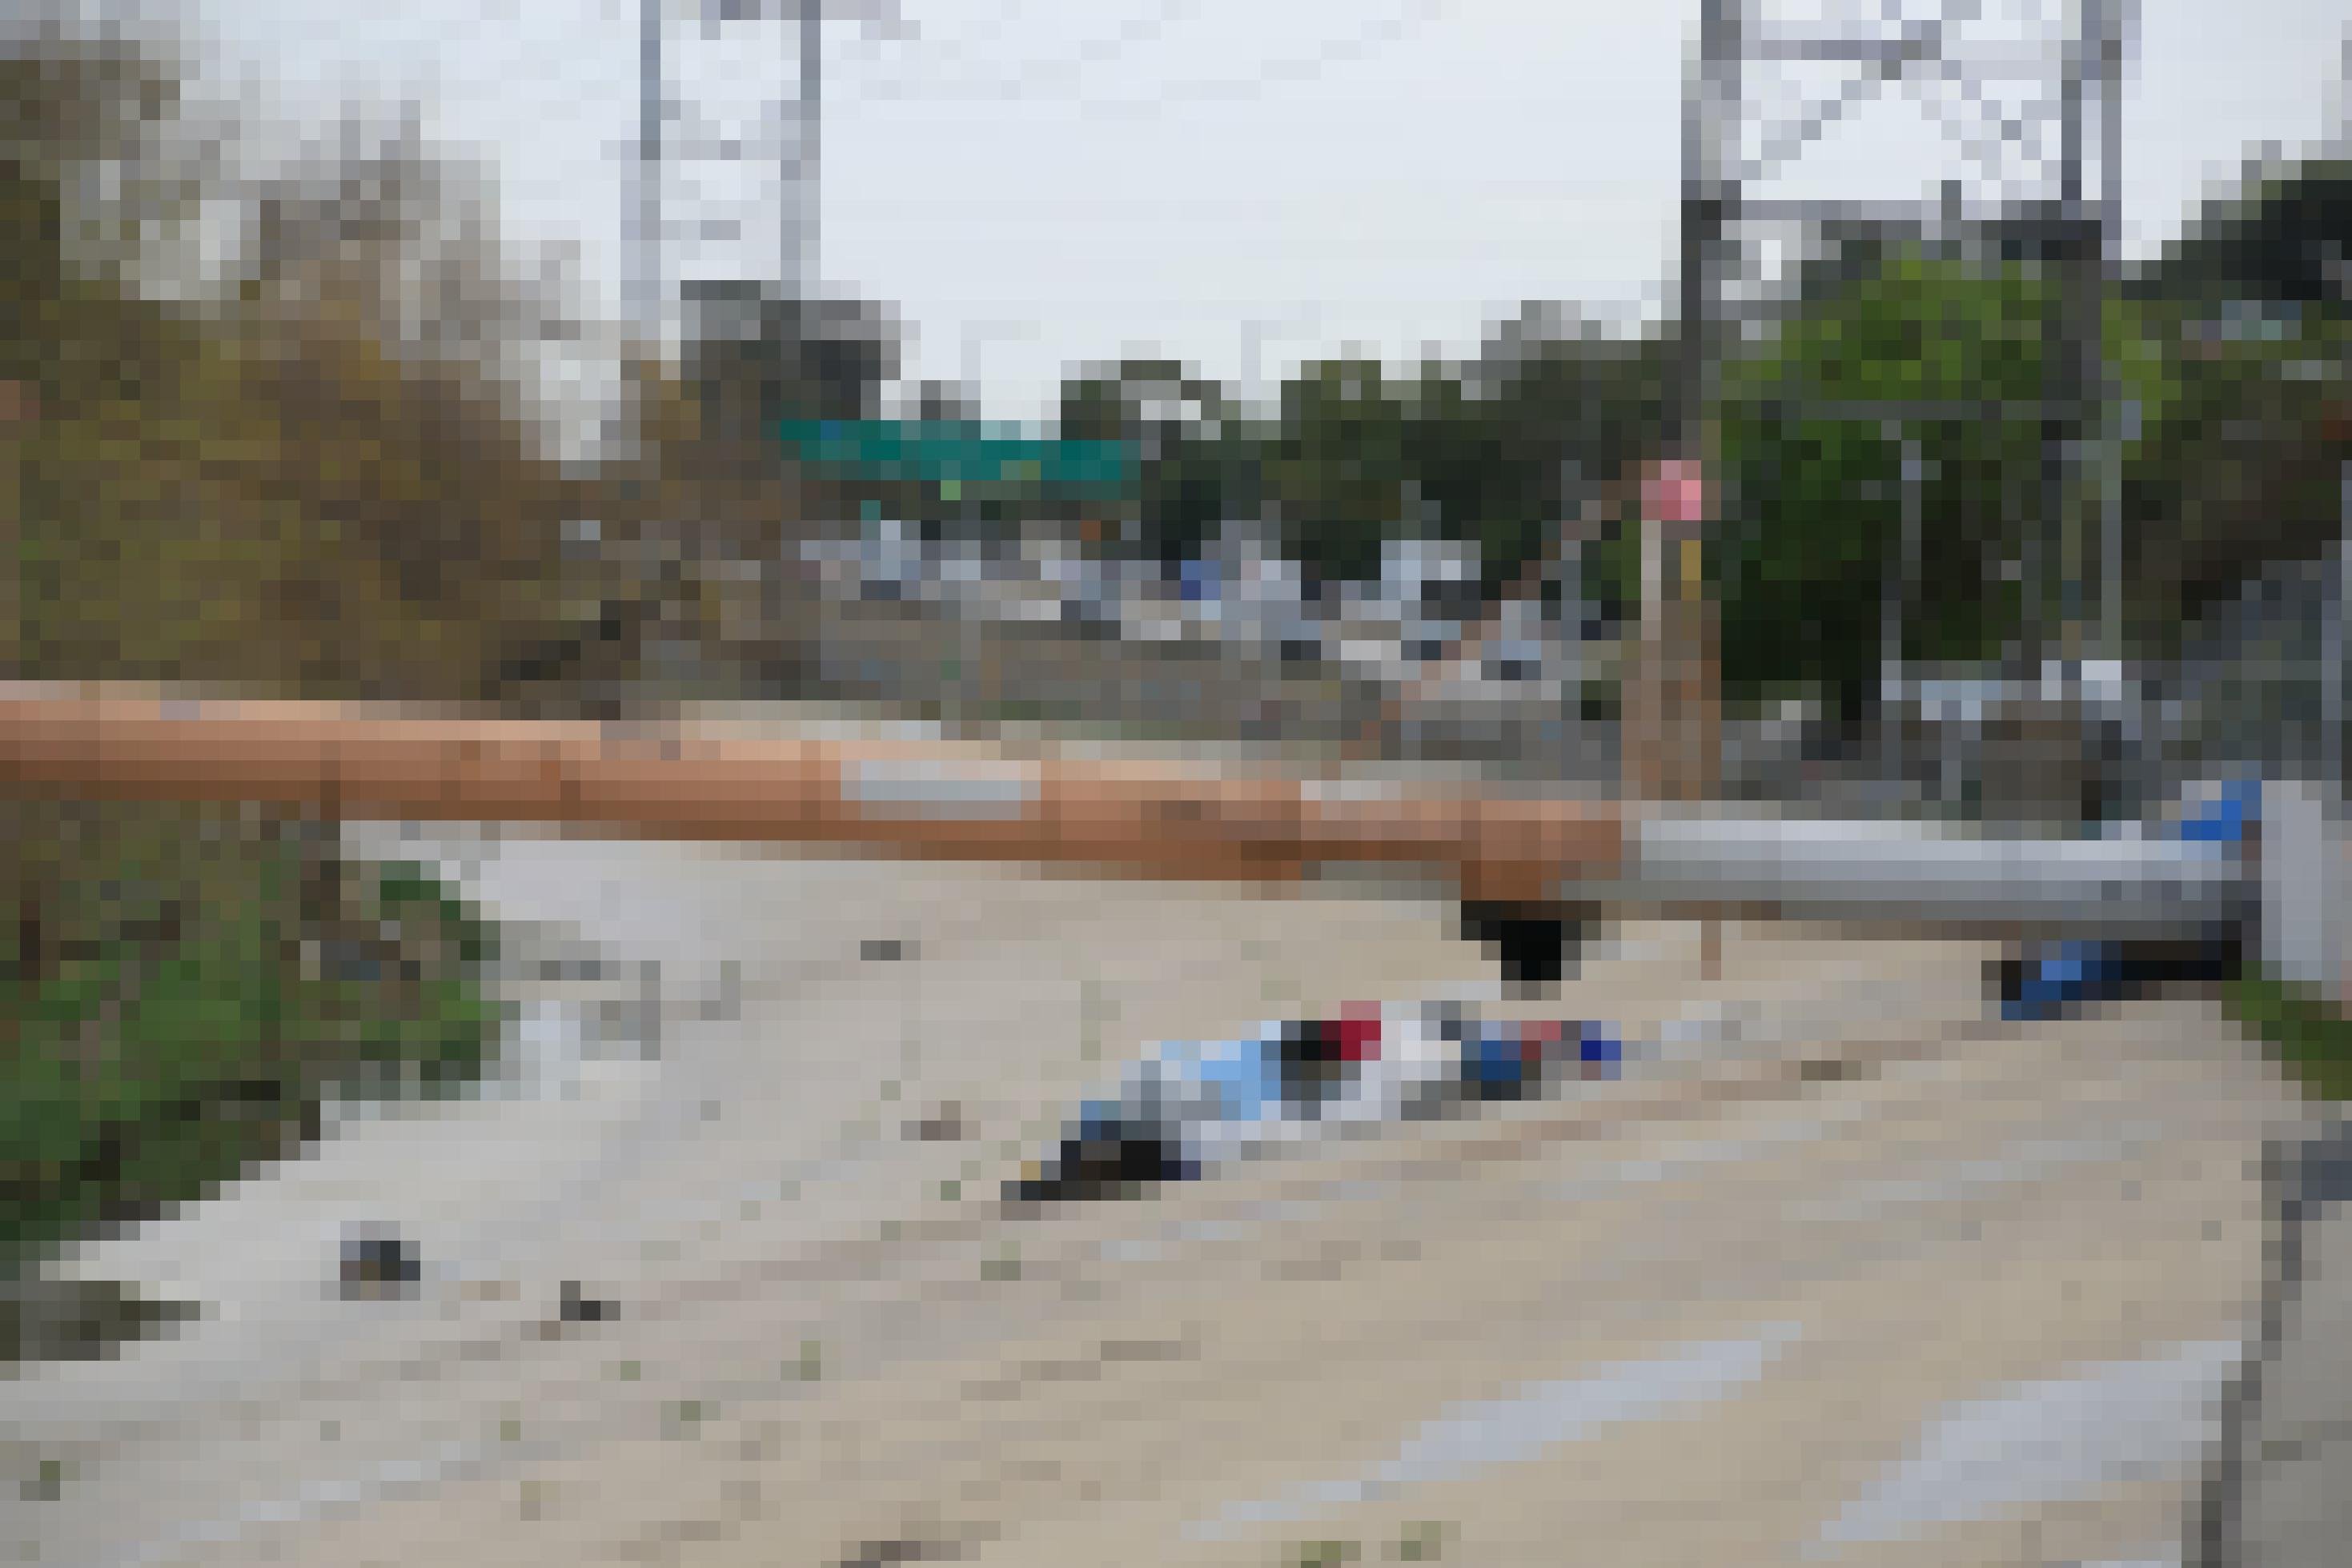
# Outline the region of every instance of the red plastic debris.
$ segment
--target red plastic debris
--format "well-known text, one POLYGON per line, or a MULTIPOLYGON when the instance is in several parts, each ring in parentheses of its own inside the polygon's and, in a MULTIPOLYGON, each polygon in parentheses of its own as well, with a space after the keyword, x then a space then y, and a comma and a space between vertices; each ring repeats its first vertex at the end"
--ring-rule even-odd
POLYGON ((1380 1054, 1382 1042, 1382 1026, 1379 1009, 1362 1004, 1354 1004, 1343 1009, 1334 1027, 1340 1060, 1351 1062, 1361 1062, 1376 1059, 1380 1054))

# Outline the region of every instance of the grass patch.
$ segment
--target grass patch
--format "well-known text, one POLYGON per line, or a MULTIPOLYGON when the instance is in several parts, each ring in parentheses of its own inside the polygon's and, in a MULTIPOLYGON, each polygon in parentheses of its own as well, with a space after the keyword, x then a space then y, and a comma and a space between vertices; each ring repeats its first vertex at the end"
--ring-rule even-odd
POLYGON ((2284 1071, 2300 1084, 2307 1097, 2334 1102, 2352 1099, 2352 1021, 2312 988, 2291 984, 2266 975, 2252 974, 2230 981, 2223 990, 2230 1013, 2250 1035, 2261 1040, 2284 1071))
POLYGON ((152 1218, 210 1196, 258 1164, 292 1154, 316 1134, 329 1095, 446 1094, 475 1080, 496 1041, 500 1019, 480 977, 496 946, 492 928, 417 867, 347 864, 307 827, 202 808, 10 804, 19 836, 4 871, 19 912, 17 939, 0 980, 0 1278, 25 1270, 52 1247, 100 1227, 152 1218))
POLYGON ((1358 1542, 1340 1540, 1294 1542, 1285 1552, 1282 1560, 1286 1568, 1339 1568, 1357 1562, 1362 1553, 1358 1542))
POLYGON ((1435 1562, 1443 1556, 1448 1531, 1440 1521, 1416 1521, 1406 1528, 1389 1553, 1395 1560, 1402 1562, 1435 1562))

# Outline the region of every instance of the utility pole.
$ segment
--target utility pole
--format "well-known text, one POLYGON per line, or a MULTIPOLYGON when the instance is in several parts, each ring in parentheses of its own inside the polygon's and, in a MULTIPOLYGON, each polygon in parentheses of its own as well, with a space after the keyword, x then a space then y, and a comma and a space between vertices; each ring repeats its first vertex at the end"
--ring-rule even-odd
POLYGON ((1716 622, 1706 591, 1705 552, 1720 498, 1716 466, 1719 445, 1713 417, 1720 358, 1727 228, 1737 198, 1742 105, 1740 75, 1748 0, 1700 0, 1698 48, 1685 107, 1683 186, 1679 214, 1679 333, 1663 459, 1641 487, 1642 627, 1622 728, 1628 792, 1639 799, 1698 800, 1719 788, 1719 677, 1715 660, 1716 622))
MULTIPOLYGON (((2123 570, 2123 448, 2137 433, 2137 407, 2126 401, 2115 356, 2103 350, 2100 356, 2100 402, 2103 413, 2099 489, 2101 510, 2101 638, 2103 658, 2120 661, 2126 655, 2123 570)), ((2100 96, 2099 149, 2101 192, 2098 228, 2103 273, 2110 285, 2120 276, 2122 220, 2122 105, 2127 41, 2135 33, 2137 0, 2098 0, 2098 86, 2100 96)))
MULTIPOLYGON (((1901 536, 1896 559, 1890 570, 1882 607, 1882 658, 1883 700, 1903 691, 1906 620, 1917 594, 1920 550, 1921 490, 1926 470, 1917 436, 1906 433, 1900 421, 1887 421, 1887 435, 1898 444, 1901 455, 1901 536)), ((1901 760, 1898 732, 1890 725, 1884 733, 1885 776, 1898 778, 1901 760)))
POLYGON ((2137 0, 2077 0, 2078 26, 2063 46, 2059 89, 2057 196, 2048 206, 2034 249, 2053 277, 2049 331, 2054 361, 2044 414, 2043 524, 2029 554, 2029 639, 2071 660, 2094 653, 2116 660, 2125 653, 2121 455, 2133 423, 2105 338, 2104 301, 2119 263, 2122 99, 2126 49, 2137 0), (2087 562, 2095 522, 2098 569, 2095 622, 2087 562), (2092 197, 2084 167, 2095 155, 2098 167, 2098 195, 2092 197))
POLYGON ((788 179, 788 187, 797 193, 797 234, 788 234, 785 256, 794 298, 812 301, 820 291, 822 205, 821 161, 823 54, 822 49, 822 0, 800 0, 800 81, 796 179, 788 179))
POLYGON ((639 78, 640 92, 634 197, 635 232, 631 248, 630 305, 649 344, 659 346, 666 337, 667 294, 663 237, 662 175, 664 102, 663 0, 640 0, 639 78))

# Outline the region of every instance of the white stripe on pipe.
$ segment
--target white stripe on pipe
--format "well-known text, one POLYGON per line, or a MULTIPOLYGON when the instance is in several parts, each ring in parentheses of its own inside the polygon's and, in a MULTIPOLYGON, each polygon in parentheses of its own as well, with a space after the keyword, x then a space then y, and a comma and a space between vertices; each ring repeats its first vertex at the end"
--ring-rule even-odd
POLYGON ((999 821, 1018 819, 1035 807, 1041 795, 1035 778, 1025 771, 1001 771, 961 766, 952 768, 937 761, 864 760, 845 768, 842 788, 845 800, 866 815, 939 821, 999 821))

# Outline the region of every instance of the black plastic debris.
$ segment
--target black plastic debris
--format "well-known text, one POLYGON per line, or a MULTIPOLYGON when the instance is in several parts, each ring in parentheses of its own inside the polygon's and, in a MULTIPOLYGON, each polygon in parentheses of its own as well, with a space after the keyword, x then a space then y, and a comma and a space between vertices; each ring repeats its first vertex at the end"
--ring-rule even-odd
POLYGON ((1576 905, 1468 902, 1460 906, 1459 928, 1462 938, 1476 942, 1500 965, 1506 983, 1522 990, 1545 990, 1558 985, 1576 964, 1598 916, 1591 908, 1576 905))
POLYGON ((1008 1184, 1005 1197, 1015 1205, 1136 1197, 1161 1185, 1191 1179, 1196 1175, 1179 1143, 1166 1129, 1110 1116, 1087 1116, 1060 1145, 1042 1173, 1008 1184))
POLYGON ((562 1283, 558 1318, 564 1323, 596 1323, 614 1321, 619 1315, 617 1303, 585 1294, 579 1281, 567 1280, 562 1283))
POLYGON ((391 1227, 373 1226, 356 1228, 345 1238, 341 1254, 340 1281, 345 1295, 356 1298, 371 1298, 411 1294, 422 1281, 421 1256, 415 1243, 391 1227))
POLYGON ((2042 1021, 2067 1016, 2084 1008, 2148 995, 2168 985, 2209 983, 2228 979, 2242 970, 2242 944, 2233 934, 2217 934, 2203 940, 2104 942, 2074 941, 2038 945, 1993 963, 1990 981, 2005 1019, 2015 1022, 2042 1021))

